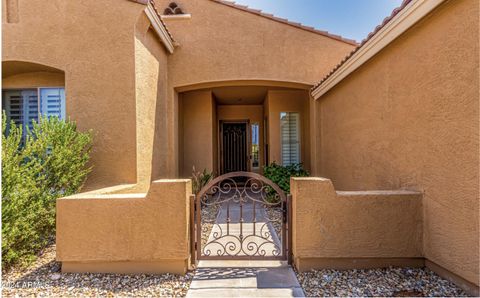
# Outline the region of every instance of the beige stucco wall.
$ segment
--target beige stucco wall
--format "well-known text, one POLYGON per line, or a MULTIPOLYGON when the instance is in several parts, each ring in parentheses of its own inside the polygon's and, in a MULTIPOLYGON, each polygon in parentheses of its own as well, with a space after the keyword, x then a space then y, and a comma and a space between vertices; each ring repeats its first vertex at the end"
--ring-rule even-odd
MULTIPOLYGON (((148 185, 148 180, 178 176, 183 170, 180 146, 182 141, 178 90, 186 86, 206 82, 254 80, 258 81, 295 82, 307 86, 312 84, 354 47, 346 43, 264 18, 207 0, 187 1, 181 4, 185 11, 192 14, 191 20, 167 21, 169 28, 177 42, 175 53, 167 58, 159 49, 160 41, 147 30, 143 11, 146 6, 130 1, 119 0, 71 2, 60 1, 18 0, 18 10, 3 9, 3 61, 26 61, 53 67, 65 73, 67 116, 76 121, 80 130, 93 129, 96 133, 92 156, 93 171, 87 180, 87 190, 123 183, 140 183, 139 190, 148 185)), ((160 12, 170 1, 156 1, 160 12)), ((32 84, 46 84, 46 80, 37 78, 32 84)))
MULTIPOLYGON (((261 80, 287 82, 295 82, 311 85, 324 75, 354 47, 349 44, 261 17, 208 0, 178 1, 184 11, 192 15, 191 19, 183 20, 166 20, 167 26, 179 44, 174 54, 169 57, 168 72, 169 89, 168 102, 168 138, 165 145, 165 150, 169 150, 169 154, 176 157, 168 160, 167 173, 174 175, 179 169, 179 147, 178 114, 174 112, 178 109, 178 103, 175 99, 176 90, 199 83, 247 80, 261 80)), ((156 0, 157 6, 161 12, 172 1, 156 0)))
POLYGON ((301 150, 300 159, 303 163, 305 168, 308 170, 310 169, 310 123, 309 100, 309 95, 307 91, 303 90, 272 90, 268 92, 266 102, 267 100, 266 108, 268 120, 268 131, 269 153, 269 162, 275 162, 278 164, 282 164, 281 153, 280 124, 280 112, 298 112, 300 115, 300 138, 301 150))
POLYGON ((2 89, 17 89, 15 88, 23 89, 27 88, 50 87, 65 87, 65 76, 63 73, 45 72, 30 72, 28 73, 24 73, 8 76, 2 78, 2 89))
MULTIPOLYGON (((80 130, 93 129, 96 133, 92 156, 93 171, 88 179, 90 187, 111 185, 119 183, 134 183, 136 179, 136 140, 135 62, 134 27, 137 20, 145 6, 128 1, 107 0, 103 1, 88 0, 79 2, 55 0, 50 1, 32 0, 18 0, 18 14, 15 23, 6 23, 5 9, 2 27, 2 61, 26 61, 54 67, 65 72, 66 102, 67 116, 76 121, 80 130)), ((5 7, 5 0, 1 2, 5 7)))
POLYGON ((139 19, 135 27, 136 31, 135 38, 135 80, 136 102, 136 135, 137 157, 137 190, 142 191, 146 191, 152 180, 158 178, 161 174, 162 165, 161 160, 167 158, 157 149, 159 144, 165 136, 161 118, 165 111, 166 85, 167 53, 159 42, 157 36, 150 27, 150 23, 145 14, 142 14, 139 19))
POLYGON ((191 180, 159 180, 153 182, 148 193, 130 194, 121 194, 126 189, 120 188, 113 193, 105 193, 99 192, 78 195, 57 200, 56 259, 62 262, 62 270, 66 272, 86 272, 147 273, 161 273, 166 272, 184 274, 188 268, 189 256, 189 196, 191 192, 191 180))
POLYGON ((478 285, 479 273, 479 20, 479 1, 459 0, 446 2, 429 16, 412 28, 322 97, 316 104, 317 120, 317 164, 318 174, 332 179, 336 188, 342 190, 395 189, 400 188, 424 191, 424 254, 427 259, 478 285))
POLYGON ((310 177, 312 178, 291 178, 292 210, 292 244, 294 262, 297 269, 303 271, 313 268, 365 268, 373 266, 404 265, 422 265, 422 197, 421 193, 409 191, 373 191, 351 192, 336 192, 330 179, 310 177))
POLYGON ((183 139, 182 143, 183 145, 182 151, 183 157, 181 162, 182 166, 181 177, 191 177, 193 165, 196 170, 202 172, 205 168, 209 171, 214 171, 214 165, 213 155, 214 147, 214 134, 213 132, 215 112, 213 108, 214 102, 211 91, 194 91, 181 94, 181 101, 182 125, 183 131, 182 135, 183 139))

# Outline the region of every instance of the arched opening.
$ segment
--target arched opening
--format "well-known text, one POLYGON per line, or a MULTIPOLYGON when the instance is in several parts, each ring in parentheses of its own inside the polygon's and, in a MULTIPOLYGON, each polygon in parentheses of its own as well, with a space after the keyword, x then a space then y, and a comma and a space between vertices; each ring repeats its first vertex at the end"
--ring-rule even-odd
POLYGON ((181 177, 191 177, 193 167, 198 171, 208 170, 218 175, 239 171, 252 172, 262 174, 264 166, 273 162, 284 165, 303 163, 308 170, 310 163, 310 142, 309 138, 310 124, 310 100, 308 85, 288 82, 256 81, 234 81, 205 83, 178 88, 179 136, 179 172, 181 177))
POLYGON ((4 61, 2 64, 2 109, 5 113, 8 120, 13 120, 17 125, 21 125, 24 128, 28 127, 32 129, 32 121, 38 122, 41 115, 48 116, 55 116, 64 119, 66 118, 65 81, 65 74, 62 70, 52 67, 40 64, 22 61, 4 61))

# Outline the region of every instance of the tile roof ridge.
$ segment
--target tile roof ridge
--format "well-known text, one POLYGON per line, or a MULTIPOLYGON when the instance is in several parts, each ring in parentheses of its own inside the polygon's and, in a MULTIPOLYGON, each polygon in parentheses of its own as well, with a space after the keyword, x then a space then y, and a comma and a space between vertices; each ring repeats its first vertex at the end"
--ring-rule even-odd
POLYGON ((393 9, 389 16, 385 17, 381 24, 377 25, 373 31, 368 34, 366 38, 363 39, 359 45, 342 59, 332 70, 317 83, 311 88, 312 91, 318 87, 337 71, 340 67, 344 64, 360 49, 374 36, 388 23, 413 0, 404 0, 400 6, 393 9))
POLYGON ((167 33, 172 41, 175 41, 172 34, 171 33, 163 20, 162 20, 160 12, 159 12, 154 0, 127 0, 129 1, 144 5, 146 5, 151 4, 161 23, 164 27, 167 33))
POLYGON ((304 30, 321 35, 353 45, 358 46, 358 44, 355 40, 342 37, 342 36, 330 33, 327 31, 317 29, 313 27, 304 25, 300 23, 291 21, 287 19, 278 17, 272 14, 261 11, 263 10, 255 9, 251 8, 245 5, 238 4, 233 1, 227 0, 209 0, 216 3, 221 4, 250 13, 269 19, 298 28, 304 30))
POLYGON ((144 0, 151 4, 159 19, 162 24, 165 28, 166 31, 173 42, 175 42, 175 38, 174 40, 173 36, 169 30, 166 24, 162 19, 161 14, 158 10, 158 9, 154 0, 144 0))

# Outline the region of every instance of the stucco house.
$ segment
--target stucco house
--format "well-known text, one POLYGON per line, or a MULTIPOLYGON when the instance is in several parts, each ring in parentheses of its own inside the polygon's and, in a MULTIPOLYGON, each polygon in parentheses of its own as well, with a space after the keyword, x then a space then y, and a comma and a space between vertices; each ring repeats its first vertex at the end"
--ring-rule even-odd
MULTIPOLYGON (((334 248, 345 255, 317 255, 322 249, 301 249, 301 227, 294 224, 303 213, 295 203, 321 194, 303 192, 302 183, 318 183, 311 180, 293 182, 293 256, 297 263, 309 262, 308 268, 331 265, 338 258, 346 259, 368 258, 372 264, 409 264, 426 265, 473 292, 478 291, 479 277, 479 2, 467 0, 407 0, 361 43, 223 0, 101 0, 70 1, 3 0, 2 107, 10 118, 26 126, 41 113, 75 120, 80 129, 93 129, 96 133, 92 156, 93 170, 84 186, 86 193, 57 201, 57 257, 64 265, 63 270, 84 271, 132 272, 132 261, 143 271, 184 271, 191 257, 189 197, 191 193, 189 179, 193 166, 220 174, 238 171, 262 173, 262 167, 272 162, 284 165, 302 163, 312 176, 329 178, 338 191, 381 190, 416 191, 414 203, 394 207, 386 198, 377 211, 385 215, 365 224, 367 231, 379 229, 377 235, 356 233, 365 240, 365 246, 334 248), (152 200, 168 195, 181 205, 152 200), (379 235, 389 235, 383 244, 372 246, 379 235)), ((337 230, 337 237, 353 237, 337 230)), ((349 195, 336 191, 338 197, 349 195)))

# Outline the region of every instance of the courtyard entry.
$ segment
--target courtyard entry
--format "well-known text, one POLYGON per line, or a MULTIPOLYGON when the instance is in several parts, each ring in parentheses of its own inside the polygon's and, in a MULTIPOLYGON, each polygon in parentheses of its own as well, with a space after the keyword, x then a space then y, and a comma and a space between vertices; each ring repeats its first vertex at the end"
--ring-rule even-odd
POLYGON ((232 172, 217 177, 205 186, 197 195, 193 195, 191 200, 192 240, 192 264, 199 260, 281 260, 290 261, 291 248, 290 223, 290 196, 285 194, 278 186, 268 179, 258 174, 250 172, 232 172))
POLYGON ((178 89, 178 168, 179 176, 185 178, 191 177, 193 168, 201 172, 205 170, 212 173, 216 176, 232 172, 243 171, 262 174, 264 167, 274 162, 281 165, 300 163, 308 170, 310 166, 310 100, 307 86, 270 82, 269 85, 231 85, 215 83, 221 86, 213 86, 209 85, 204 88, 193 86, 193 90, 178 89))

